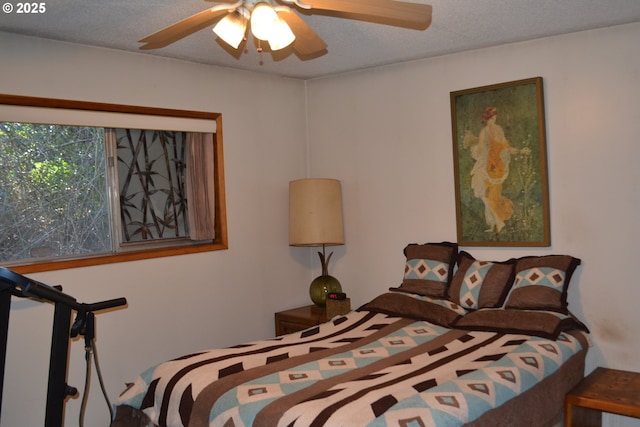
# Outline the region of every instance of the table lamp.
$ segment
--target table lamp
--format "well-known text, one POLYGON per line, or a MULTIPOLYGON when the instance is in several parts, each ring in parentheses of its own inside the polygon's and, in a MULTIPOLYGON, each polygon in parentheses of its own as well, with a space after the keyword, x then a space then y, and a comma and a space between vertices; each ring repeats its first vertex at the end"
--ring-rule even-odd
POLYGON ((341 284, 336 278, 328 274, 328 265, 333 252, 326 256, 324 248, 328 245, 344 245, 344 232, 342 210, 341 185, 340 180, 319 178, 294 180, 289 183, 289 246, 322 246, 322 252, 318 252, 322 268, 322 274, 312 281, 309 290, 310 298, 317 306, 324 307, 326 303, 327 294, 331 292, 342 292, 341 284))

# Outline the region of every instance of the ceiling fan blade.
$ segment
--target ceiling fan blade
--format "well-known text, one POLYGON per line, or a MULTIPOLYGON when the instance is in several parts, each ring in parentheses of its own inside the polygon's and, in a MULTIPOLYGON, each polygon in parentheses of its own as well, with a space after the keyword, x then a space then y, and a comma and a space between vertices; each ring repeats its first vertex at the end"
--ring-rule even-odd
POLYGON ((331 15, 352 19, 362 20, 397 26, 406 27, 416 29, 427 29, 431 23, 432 15, 432 8, 430 5, 391 0, 302 0, 303 3, 312 7, 310 14, 315 10, 324 11, 331 15))
POLYGON ((297 54, 304 56, 316 55, 325 51, 327 47, 327 45, 308 24, 292 11, 279 11, 278 16, 282 18, 289 26, 296 37, 292 47, 297 54))
POLYGON ((230 11, 225 8, 219 9, 215 8, 210 8, 184 19, 144 38, 138 41, 145 44, 139 47, 144 50, 161 48, 166 46, 191 34, 211 24, 230 11))

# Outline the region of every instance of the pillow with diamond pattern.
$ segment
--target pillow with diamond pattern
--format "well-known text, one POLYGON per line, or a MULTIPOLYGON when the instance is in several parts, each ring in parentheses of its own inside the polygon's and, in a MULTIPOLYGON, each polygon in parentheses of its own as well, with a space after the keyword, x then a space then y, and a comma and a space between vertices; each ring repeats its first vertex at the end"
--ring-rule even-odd
POLYGON ((444 298, 449 284, 453 275, 453 271, 458 250, 458 244, 449 242, 444 242, 440 243, 410 244, 405 247, 404 252, 406 259, 405 269, 403 281, 400 287, 395 289, 401 291, 429 297, 444 298))
POLYGON ((448 291, 449 299, 464 308, 475 310, 483 308, 490 308, 501 307, 513 283, 515 260, 503 261, 486 261, 478 260, 465 251, 459 253, 458 262, 458 267, 448 291))
POLYGON ((567 293, 571 277, 582 260, 566 255, 548 255, 546 256, 530 256, 517 259, 515 267, 515 282, 505 304, 505 308, 546 310, 567 313, 567 293))

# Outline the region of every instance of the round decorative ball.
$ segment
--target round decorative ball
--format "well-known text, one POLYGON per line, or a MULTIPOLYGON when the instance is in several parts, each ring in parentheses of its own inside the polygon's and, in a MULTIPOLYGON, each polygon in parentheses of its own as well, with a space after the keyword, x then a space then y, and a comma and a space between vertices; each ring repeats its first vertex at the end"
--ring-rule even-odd
POLYGON ((333 292, 342 292, 342 288, 340 282, 335 277, 328 275, 321 275, 314 279, 311 283, 309 290, 309 294, 314 304, 320 307, 325 307, 326 305, 327 294, 333 292))

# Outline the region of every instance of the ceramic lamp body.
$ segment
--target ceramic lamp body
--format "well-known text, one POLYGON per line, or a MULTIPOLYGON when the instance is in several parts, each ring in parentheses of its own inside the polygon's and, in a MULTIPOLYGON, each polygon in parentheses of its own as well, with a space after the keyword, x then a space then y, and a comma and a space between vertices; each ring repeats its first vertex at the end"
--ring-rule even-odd
POLYGON ((321 275, 314 279, 311 283, 309 290, 310 297, 314 304, 320 307, 325 307, 326 305, 327 294, 333 292, 342 292, 342 288, 340 282, 335 277, 328 275, 321 275))

